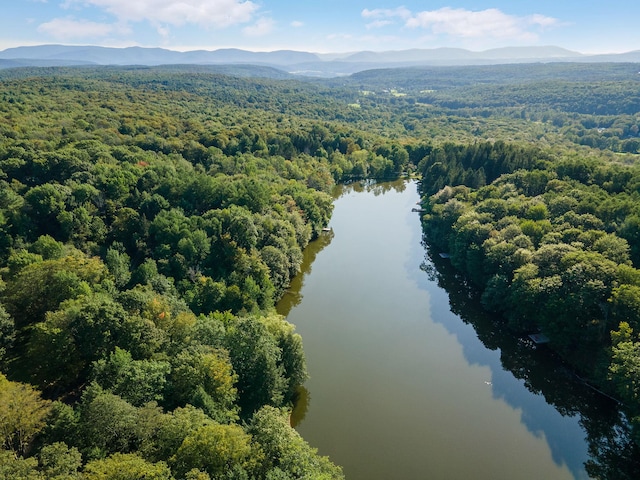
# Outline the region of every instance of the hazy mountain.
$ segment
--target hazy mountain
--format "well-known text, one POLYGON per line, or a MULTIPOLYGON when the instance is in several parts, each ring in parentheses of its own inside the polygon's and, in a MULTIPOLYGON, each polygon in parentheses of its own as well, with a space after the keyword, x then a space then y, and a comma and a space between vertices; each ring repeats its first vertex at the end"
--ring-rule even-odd
POLYGON ((407 50, 378 52, 366 51, 356 53, 341 60, 346 62, 389 63, 428 62, 442 60, 450 60, 455 61, 465 59, 465 60, 475 58, 475 52, 457 48, 438 48, 434 49, 411 49, 407 50))
POLYGON ((356 52, 342 57, 330 57, 331 60, 339 60, 345 62, 388 63, 399 63, 438 62, 447 61, 451 62, 493 60, 497 59, 506 60, 544 59, 575 58, 583 55, 580 53, 553 46, 545 46, 543 47, 510 47, 494 49, 479 52, 475 52, 459 48, 411 49, 406 50, 377 52, 369 51, 356 52))
POLYGON ((273 67, 290 73, 324 77, 347 75, 369 69, 394 67, 446 65, 450 66, 545 62, 640 62, 640 50, 623 54, 590 56, 553 46, 511 47, 479 51, 473 51, 457 48, 414 49, 379 52, 367 51, 337 54, 323 54, 286 50, 267 52, 255 52, 238 49, 198 50, 182 52, 159 48, 128 47, 118 48, 86 46, 42 45, 10 48, 0 52, 0 68, 9 68, 23 66, 65 66, 86 64, 103 65, 132 65, 151 66, 184 64, 205 65, 230 65, 247 64, 273 67))
POLYGON ((76 60, 71 60, 67 61, 63 60, 35 59, 8 59, 0 58, 0 69, 27 67, 49 67, 72 66, 79 66, 92 64, 91 62, 76 60))
POLYGON ((606 54, 596 55, 585 57, 585 61, 594 62, 619 62, 640 63, 640 50, 638 50, 620 54, 606 54))
POLYGON ((270 52, 253 52, 237 49, 222 49, 211 51, 201 50, 181 52, 158 48, 129 47, 125 48, 117 48, 90 46, 43 45, 10 48, 0 52, 0 59, 43 60, 74 60, 103 65, 147 65, 180 64, 235 63, 252 63, 274 65, 288 65, 305 62, 321 61, 319 57, 312 53, 283 50, 270 52))
POLYGON ((558 47, 546 46, 542 47, 510 47, 487 50, 477 52, 459 48, 412 49, 397 51, 373 52, 368 51, 355 53, 341 60, 347 62, 356 62, 401 64, 466 64, 475 64, 494 63, 498 60, 508 63, 536 60, 563 60, 581 57, 582 54, 558 47))
POLYGON ((542 59, 556 59, 581 58, 584 54, 555 46, 541 46, 539 47, 508 47, 492 49, 481 52, 477 52, 476 55, 482 58, 491 59, 529 59, 533 58, 542 59))

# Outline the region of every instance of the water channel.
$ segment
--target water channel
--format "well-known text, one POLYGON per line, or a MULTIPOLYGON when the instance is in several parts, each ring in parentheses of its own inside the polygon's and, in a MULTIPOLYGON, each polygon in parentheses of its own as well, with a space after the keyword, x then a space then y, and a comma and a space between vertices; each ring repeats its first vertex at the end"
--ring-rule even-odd
POLYGON ((589 479, 585 465, 591 463, 598 473, 612 467, 592 456, 594 448, 605 458, 625 445, 619 437, 619 416, 612 405, 575 379, 548 351, 532 348, 509 333, 499 332, 491 318, 483 314, 461 279, 448 269, 445 260, 424 250, 419 214, 411 211, 419 199, 415 182, 400 181, 392 183, 347 186, 337 195, 329 232, 307 248, 303 269, 277 307, 302 335, 311 378, 306 385, 309 394, 295 415, 299 422, 296 428, 311 445, 343 467, 347 480, 406 479, 589 479))

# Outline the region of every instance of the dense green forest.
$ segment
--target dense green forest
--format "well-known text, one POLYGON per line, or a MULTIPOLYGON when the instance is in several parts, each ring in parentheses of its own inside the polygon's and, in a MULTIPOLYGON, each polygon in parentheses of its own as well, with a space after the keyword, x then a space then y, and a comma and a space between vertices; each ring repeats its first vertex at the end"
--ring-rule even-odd
POLYGON ((452 264, 482 293, 483 304, 517 334, 539 329, 551 339, 550 346, 594 385, 618 399, 640 433, 640 249, 639 82, 637 65, 556 65, 410 69, 369 72, 332 80, 293 79, 267 68, 235 67, 223 73, 207 67, 105 67, 8 69, 0 75, 0 478, 67 478, 234 479, 342 478, 341 469, 316 453, 290 426, 288 416, 307 374, 302 342, 294 327, 274 312, 274 305, 300 267, 303 248, 327 226, 332 210, 331 188, 337 183, 420 174, 422 181, 425 234, 433 249, 450 252, 452 264))
POLYGON ((341 470, 310 448, 289 425, 288 411, 307 374, 301 340, 292 326, 273 312, 273 304, 299 268, 304 247, 327 223, 333 206, 328 190, 344 176, 390 175, 403 168, 408 161, 392 143, 375 144, 343 127, 318 121, 332 105, 311 87, 197 74, 108 70, 30 72, 22 78, 4 80, 1 86, 0 205, 2 284, 0 319, 0 340, 3 374, 0 378, 1 478, 113 478, 110 472, 125 471, 128 478, 341 478, 341 470))

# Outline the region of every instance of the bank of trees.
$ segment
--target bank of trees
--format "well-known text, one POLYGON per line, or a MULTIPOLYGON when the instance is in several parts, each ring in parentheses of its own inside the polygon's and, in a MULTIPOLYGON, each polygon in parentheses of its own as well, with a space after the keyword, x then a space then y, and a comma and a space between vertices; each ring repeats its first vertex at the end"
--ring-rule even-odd
POLYGON ((342 478, 341 470, 309 446, 289 425, 288 415, 299 388, 308 377, 301 338, 290 324, 274 312, 274 304, 299 269, 304 247, 327 225, 332 209, 331 187, 344 178, 395 175, 407 166, 409 156, 398 144, 349 129, 347 125, 317 120, 312 91, 301 101, 295 96, 277 101, 275 89, 290 88, 261 81, 245 83, 221 76, 117 71, 62 71, 0 83, 0 170, 0 478, 144 478, 153 479, 260 478, 342 478), (235 101, 251 90, 257 95, 263 89, 264 102, 252 109, 235 101), (306 117, 296 114, 296 103, 307 106, 306 117))
MULTIPOLYGON (((212 279, 196 271, 188 281, 196 287, 181 289, 174 284, 175 278, 158 272, 158 265, 147 259, 132 271, 130 259, 122 247, 108 249, 103 260, 44 234, 24 249, 12 248, 3 273, 3 306, 0 312, 3 369, 13 380, 0 376, 0 426, 3 478, 54 478, 54 472, 62 478, 113 478, 109 472, 120 472, 128 478, 277 478, 298 478, 299 474, 339 479, 340 470, 318 455, 289 426, 286 412, 307 375, 301 339, 284 319, 269 311, 273 301, 248 275, 239 284, 212 279), (238 316, 229 308, 218 310, 220 298, 237 308, 238 316), (279 444, 284 457, 274 456, 272 444, 279 444), (189 296, 198 287, 202 297, 189 296), (278 438, 272 437, 274 424, 278 429, 278 438), (294 458, 288 457, 290 450, 298 452, 294 458)), ((271 269, 260 261, 257 251, 255 261, 272 295, 271 269)), ((220 261, 234 262, 218 254, 220 261)))
POLYGON ((638 255, 639 195, 640 168, 572 155, 553 156, 525 146, 495 144, 447 147, 423 161, 423 188, 425 195, 425 233, 436 251, 449 252, 452 264, 481 292, 484 307, 500 314, 516 332, 529 333, 540 331, 549 337, 551 346, 582 375, 620 400, 628 410, 633 423, 639 423, 640 400, 636 386, 638 370, 634 367, 640 362, 640 311, 637 306, 640 289, 640 259, 638 255), (483 185, 471 182, 474 165, 460 160, 473 155, 478 149, 485 150, 502 165, 499 176, 483 185), (440 181, 434 171, 460 171, 440 181), (433 161, 437 157, 442 166, 433 161))

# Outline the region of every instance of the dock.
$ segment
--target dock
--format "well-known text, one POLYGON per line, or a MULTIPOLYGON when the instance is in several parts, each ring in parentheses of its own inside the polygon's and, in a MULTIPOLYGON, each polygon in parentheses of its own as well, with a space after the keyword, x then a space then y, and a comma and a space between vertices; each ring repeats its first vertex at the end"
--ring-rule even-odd
POLYGON ((539 333, 535 333, 533 334, 529 334, 528 337, 537 345, 549 343, 550 339, 546 336, 543 334, 539 333))

